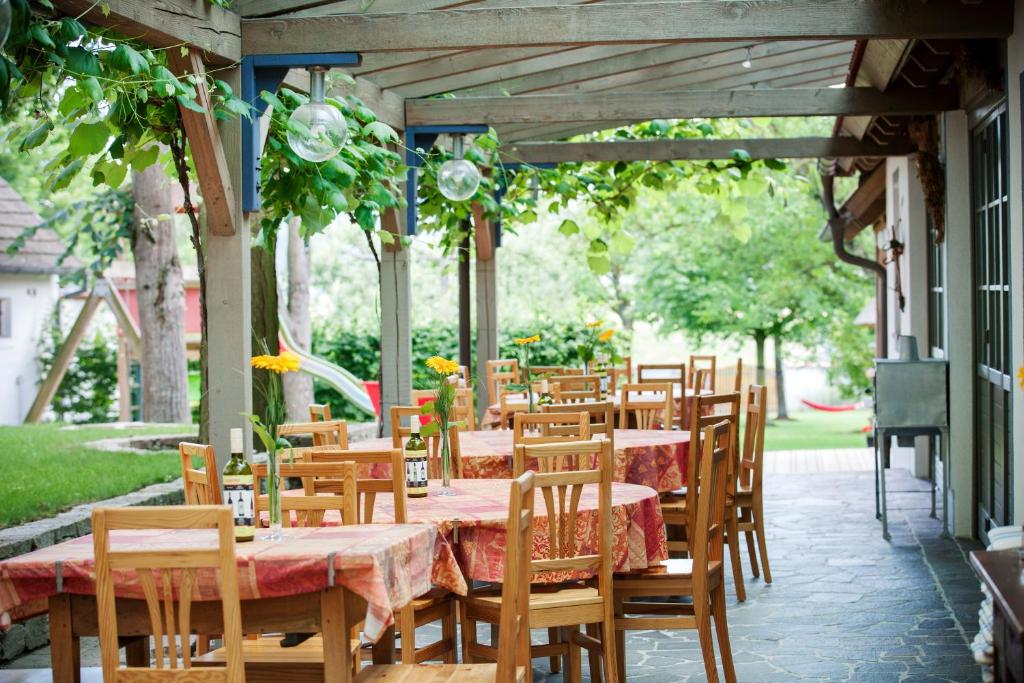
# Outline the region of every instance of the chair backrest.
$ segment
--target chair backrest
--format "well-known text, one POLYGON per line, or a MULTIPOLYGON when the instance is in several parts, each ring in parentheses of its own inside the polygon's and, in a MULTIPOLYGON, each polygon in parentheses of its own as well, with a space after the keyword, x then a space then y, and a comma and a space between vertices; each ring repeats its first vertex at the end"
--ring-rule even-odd
POLYGON ((625 356, 622 360, 622 365, 608 368, 609 380, 609 392, 616 393, 619 386, 623 383, 632 382, 632 361, 631 356, 625 356))
POLYGON ((593 573, 598 577, 598 589, 601 595, 610 596, 613 565, 611 526, 611 486, 613 475, 611 443, 601 440, 572 443, 526 445, 517 447, 518 458, 525 462, 534 459, 541 463, 571 456, 581 459, 588 456, 594 464, 592 468, 542 472, 535 474, 535 486, 540 492, 547 519, 548 532, 547 557, 532 559, 530 567, 533 572, 573 569, 593 573), (589 483, 598 487, 598 548, 596 553, 583 554, 577 530, 580 503, 583 487, 589 483))
MULTIPOLYGON (((690 452, 701 452, 704 446, 701 442, 704 428, 728 421, 729 426, 725 433, 717 437, 722 441, 717 445, 726 448, 727 458, 725 488, 728 494, 734 495, 736 490, 736 481, 738 465, 738 430, 741 398, 739 392, 730 392, 722 394, 695 395, 691 400, 690 432, 691 436, 690 452)), ((687 508, 691 523, 695 523, 696 501, 688 486, 687 491, 687 508)), ((687 473, 687 482, 698 475, 697 462, 692 459, 688 462, 687 473)))
POLYGON ((553 413, 529 413, 519 412, 515 414, 513 424, 513 441, 514 445, 562 442, 567 441, 584 441, 590 439, 590 420, 588 414, 582 411, 553 413), (575 427, 575 430, 561 429, 557 434, 551 430, 559 427, 575 427))
POLYGON ((331 410, 329 404, 310 404, 309 406, 310 422, 323 422, 331 420, 331 410))
POLYGON ((760 490, 763 477, 764 436, 767 408, 767 387, 760 385, 753 384, 748 387, 744 426, 744 437, 739 466, 739 483, 752 488, 756 492, 760 490))
POLYGON ((184 497, 186 505, 220 505, 222 501, 217 465, 213 446, 183 442, 178 445, 181 462, 184 497), (193 458, 202 458, 204 469, 200 470, 195 469, 193 465, 193 458))
MULTIPOLYGON (((394 500, 395 523, 407 523, 405 470, 403 454, 400 448, 370 450, 344 450, 328 447, 314 447, 306 456, 311 463, 327 463, 354 462, 357 468, 356 487, 357 503, 356 507, 357 523, 366 524, 372 523, 375 503, 377 493, 392 493, 394 500), (371 477, 363 477, 367 470, 373 470, 371 477)), ((314 479, 312 490, 318 493, 314 479)))
MULTIPOLYGON (((727 446, 722 445, 731 426, 726 420, 703 428, 699 440, 702 445, 699 455, 695 449, 691 450, 697 463, 697 476, 688 482, 687 491, 694 490, 695 511, 691 518, 693 525, 691 552, 693 560, 694 595, 701 595, 707 592, 708 573, 712 563, 723 561, 723 551, 727 469, 728 453, 727 446)), ((688 507, 691 500, 688 495, 688 507)))
POLYGON ((713 394, 715 390, 708 386, 710 370, 703 368, 699 368, 694 372, 692 381, 693 387, 699 387, 701 389, 691 388, 691 390, 694 394, 701 393, 705 391, 711 391, 713 394))
POLYGON ((636 429, 655 429, 660 425, 662 429, 671 430, 674 420, 673 384, 669 382, 646 382, 642 383, 628 383, 620 386, 619 429, 629 429, 629 418, 633 416, 636 429))
POLYGON ((613 448, 610 443, 602 440, 556 442, 543 444, 532 444, 516 445, 513 450, 513 476, 517 476, 528 470, 532 470, 542 474, 557 472, 568 472, 597 469, 599 462, 598 454, 601 450, 594 443, 609 443, 609 449, 613 448), (542 451, 527 451, 528 447, 539 445, 550 446, 542 451))
POLYGON ((500 611, 497 656, 497 673, 495 680, 501 683, 517 681, 516 671, 519 666, 528 668, 532 665, 529 616, 530 569, 535 498, 535 475, 531 472, 525 472, 510 483, 509 514, 506 526, 507 535, 500 611))
MULTIPOLYGON (((661 364, 642 364, 638 366, 637 375, 637 383, 658 383, 671 382, 673 386, 673 398, 682 399, 686 394, 686 390, 689 386, 687 374, 687 365, 683 363, 663 363, 661 364)), ((683 411, 678 404, 674 404, 673 409, 676 418, 675 422, 681 429, 684 423, 683 416, 683 411)))
MULTIPOLYGON (((321 477, 343 483, 332 492, 338 496, 320 496, 307 489, 303 494, 281 495, 282 527, 289 528, 293 526, 306 527, 317 527, 322 525, 326 511, 331 510, 339 512, 343 524, 352 524, 357 522, 356 505, 356 466, 350 462, 323 463, 303 462, 302 463, 280 463, 281 479, 292 477, 302 478, 303 482, 312 481, 321 477), (292 512, 296 513, 293 524, 292 512)), ((262 491, 268 478, 268 466, 265 462, 253 465, 254 491, 262 491)), ((259 521, 263 512, 269 509, 269 492, 254 495, 254 517, 259 521)))
POLYGON ((499 359, 486 361, 486 386, 492 401, 500 395, 499 388, 505 384, 510 383, 520 383, 520 378, 519 363, 517 359, 499 359))
POLYGON ((191 669, 190 639, 192 598, 197 591, 197 575, 200 570, 217 571, 224 626, 223 639, 227 657, 224 667, 203 668, 203 680, 241 683, 245 681, 239 595, 232 511, 229 505, 215 506, 175 506, 95 508, 92 515, 100 651, 105 681, 170 681, 183 680, 182 669, 191 669), (129 671, 120 665, 114 574, 134 571, 145 598, 156 647, 155 667, 129 671), (115 551, 110 545, 111 532, 119 530, 171 530, 216 528, 216 545, 195 548, 141 549, 136 545, 125 544, 115 551))
POLYGON ((542 379, 543 378, 550 378, 555 376, 569 374, 565 372, 568 368, 563 366, 551 365, 531 365, 530 372, 532 378, 542 379))
MULTIPOLYGON (((599 402, 563 403, 550 404, 541 406, 542 413, 573 413, 584 412, 588 414, 590 422, 590 433, 591 437, 602 434, 610 440, 614 439, 614 404, 610 401, 597 401, 599 402)), ((568 425, 552 425, 548 428, 550 433, 558 436, 578 433, 578 427, 575 423, 568 425)))
POLYGON ((689 357, 689 373, 687 376, 687 388, 696 389, 694 382, 694 374, 697 369, 702 368, 709 370, 709 376, 710 386, 703 387, 714 391, 716 379, 716 355, 695 355, 691 354, 689 357))
POLYGON ((588 401, 601 401, 601 377, 594 375, 579 375, 577 376, 559 376, 553 378, 552 394, 556 403, 574 403, 588 401))
POLYGON ((284 437, 310 435, 314 446, 331 445, 340 448, 348 448, 348 441, 347 424, 345 420, 329 420, 329 421, 281 424, 278 428, 278 435, 284 437))
POLYGON ((742 391, 743 373, 743 362, 742 358, 737 358, 736 366, 735 370, 733 391, 742 391))

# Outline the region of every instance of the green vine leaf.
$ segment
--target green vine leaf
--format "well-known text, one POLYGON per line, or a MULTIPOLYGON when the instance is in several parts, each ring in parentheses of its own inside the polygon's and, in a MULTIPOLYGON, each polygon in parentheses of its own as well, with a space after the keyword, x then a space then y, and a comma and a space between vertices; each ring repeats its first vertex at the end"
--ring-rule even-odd
POLYGON ((68 154, 74 157, 83 157, 98 153, 106 146, 111 134, 110 127, 103 121, 94 123, 80 123, 72 132, 68 146, 68 154))

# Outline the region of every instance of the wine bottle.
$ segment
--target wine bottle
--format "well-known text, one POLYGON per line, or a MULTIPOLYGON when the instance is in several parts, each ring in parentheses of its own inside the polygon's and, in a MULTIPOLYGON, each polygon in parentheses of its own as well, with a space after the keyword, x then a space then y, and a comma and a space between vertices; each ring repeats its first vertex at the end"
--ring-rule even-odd
POLYGON ((244 455, 242 428, 231 428, 230 435, 231 458, 222 471, 223 504, 232 505, 236 537, 251 537, 255 532, 254 509, 254 488, 252 470, 244 455))
POLYGON ((538 399, 538 405, 549 405, 555 403, 549 389, 549 381, 545 379, 540 382, 540 395, 538 399))
POLYGON ((420 426, 418 418, 413 417, 410 437, 407 441, 404 448, 404 456, 407 496, 411 498, 427 497, 428 471, 427 446, 420 434, 420 426))

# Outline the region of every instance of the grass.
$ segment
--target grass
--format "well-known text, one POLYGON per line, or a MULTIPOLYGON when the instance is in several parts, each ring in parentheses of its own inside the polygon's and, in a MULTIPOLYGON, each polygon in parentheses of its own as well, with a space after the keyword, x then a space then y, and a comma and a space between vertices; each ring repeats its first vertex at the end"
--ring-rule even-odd
POLYGON ((860 430, 868 423, 871 412, 867 410, 859 410, 834 413, 810 410, 795 413, 793 419, 788 421, 778 421, 769 419, 765 433, 765 451, 853 448, 866 446, 865 434, 860 430))
POLYGON ((0 428, 0 469, 3 473, 0 484, 0 528, 52 515, 77 504, 118 496, 157 482, 170 481, 180 476, 180 466, 176 453, 171 451, 155 451, 151 454, 108 452, 86 447, 88 441, 150 433, 174 433, 184 427, 171 425, 124 429, 105 427, 83 427, 71 430, 61 429, 61 425, 45 424, 0 428))

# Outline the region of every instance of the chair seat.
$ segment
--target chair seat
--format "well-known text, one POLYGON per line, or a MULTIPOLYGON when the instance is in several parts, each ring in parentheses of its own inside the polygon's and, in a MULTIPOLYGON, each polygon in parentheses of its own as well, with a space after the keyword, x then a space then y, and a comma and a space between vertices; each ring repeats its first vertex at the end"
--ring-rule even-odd
MULTIPOLYGON (((623 578, 635 578, 642 577, 646 579, 657 580, 661 579, 670 580, 693 575, 693 559, 687 558, 671 558, 646 568, 626 573, 614 573, 614 581, 623 578)), ((721 572, 723 561, 711 561, 709 565, 709 575, 721 572)))
MULTIPOLYGON (((279 638, 267 637, 242 641, 243 658, 245 662, 245 674, 247 683, 281 683, 282 674, 286 672, 296 680, 304 679, 311 680, 323 679, 324 672, 323 639, 318 635, 310 638, 295 647, 281 647, 279 638)), ((193 665, 198 667, 209 666, 224 666, 226 662, 226 649, 222 647, 203 655, 191 658, 193 665)), ((350 640, 351 652, 357 652, 360 648, 360 640, 350 640)))
MULTIPOLYGON (((615 574, 613 578, 613 589, 617 598, 646 597, 668 595, 692 595, 693 560, 672 558, 661 562, 646 569, 628 573, 615 574)), ((723 581, 723 561, 709 562, 708 589, 715 588, 723 581)))
POLYGON ((433 586, 427 593, 413 600, 412 605, 415 612, 433 606, 447 602, 452 598, 451 592, 444 588, 437 586, 433 586))
MULTIPOLYGON (((497 665, 493 663, 481 663, 483 664, 425 665, 374 665, 364 668, 354 679, 354 683, 380 682, 400 683, 491 683, 497 680, 497 665)), ((516 681, 526 681, 525 667, 516 667, 516 681)))
MULTIPOLYGON (((538 610, 602 604, 602 599, 597 589, 592 587, 580 584, 568 584, 568 585, 532 587, 530 595, 530 610, 538 610)), ((470 607, 477 606, 493 609, 500 607, 501 601, 501 589, 473 593, 461 599, 470 607)))
POLYGON ((660 504, 663 513, 684 513, 687 509, 686 498, 676 499, 662 500, 660 504))

